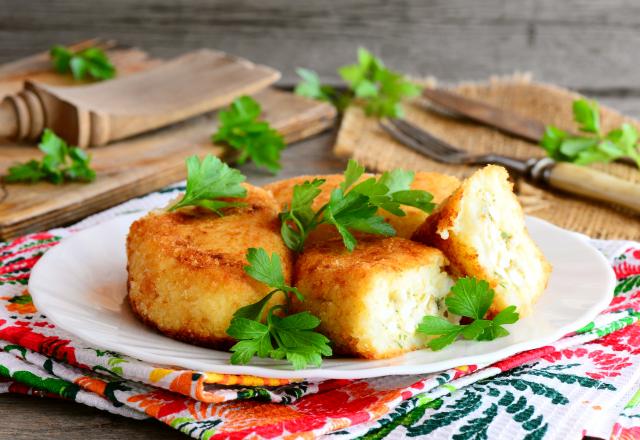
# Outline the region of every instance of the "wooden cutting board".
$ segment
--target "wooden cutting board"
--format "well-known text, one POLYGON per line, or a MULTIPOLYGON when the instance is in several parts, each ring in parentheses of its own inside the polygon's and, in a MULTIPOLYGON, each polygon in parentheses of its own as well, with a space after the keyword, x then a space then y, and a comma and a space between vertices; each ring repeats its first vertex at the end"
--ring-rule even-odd
MULTIPOLYGON (((186 177, 184 159, 191 154, 211 154, 224 155, 226 149, 211 144, 210 137, 215 130, 216 119, 214 114, 208 114, 151 133, 90 150, 93 168, 97 171, 97 179, 91 183, 70 183, 59 185, 47 183, 25 184, 5 184, 0 190, 0 239, 6 240, 26 233, 64 225, 129 199, 161 188, 186 177)), ((268 87, 253 96, 262 105, 264 118, 283 134, 288 144, 325 130, 332 125, 336 115, 332 106, 268 87)), ((47 54, 40 54, 0 67, 0 97, 20 89, 26 78, 59 85, 74 84, 69 78, 51 71, 47 54)), ((121 76, 158 65, 163 60, 153 59, 139 49, 117 47, 112 43, 97 42, 110 48, 108 51, 121 76)), ((35 145, 0 144, 0 174, 4 174, 10 165, 41 156, 35 145)))

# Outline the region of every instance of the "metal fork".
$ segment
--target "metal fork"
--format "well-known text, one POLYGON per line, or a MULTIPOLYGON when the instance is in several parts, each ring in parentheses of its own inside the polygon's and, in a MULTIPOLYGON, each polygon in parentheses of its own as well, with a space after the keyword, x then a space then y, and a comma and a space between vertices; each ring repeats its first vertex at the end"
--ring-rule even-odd
POLYGON ((380 121, 381 128, 397 141, 406 146, 438 162, 457 165, 462 164, 472 165, 493 164, 501 165, 535 183, 541 184, 592 199, 620 205, 640 214, 640 185, 590 168, 567 163, 559 163, 547 157, 543 158, 533 158, 526 160, 495 154, 473 154, 458 148, 436 137, 406 120, 392 118, 380 121))

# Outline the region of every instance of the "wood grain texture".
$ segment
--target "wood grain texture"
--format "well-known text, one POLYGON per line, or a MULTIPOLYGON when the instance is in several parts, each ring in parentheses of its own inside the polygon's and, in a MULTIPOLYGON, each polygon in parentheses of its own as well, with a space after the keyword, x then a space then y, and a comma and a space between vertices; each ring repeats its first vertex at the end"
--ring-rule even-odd
MULTIPOLYGON (((207 114, 143 135, 91 150, 93 167, 97 173, 97 180, 91 183, 70 183, 58 186, 45 182, 33 184, 6 184, 0 188, 0 239, 6 239, 30 232, 64 225, 131 198, 144 194, 185 178, 184 158, 194 154, 225 154, 223 146, 213 146, 210 140, 211 134, 215 132, 216 120, 214 113, 207 114)), ((324 130, 333 124, 335 113, 333 106, 297 96, 291 93, 270 88, 253 95, 263 108, 263 117, 282 133, 287 143, 295 142, 324 130)), ((65 83, 69 77, 52 72, 46 53, 0 67, 0 95, 10 93, 21 87, 22 81, 36 77, 43 83, 65 83)), ((159 65, 158 61, 135 49, 113 49, 109 51, 118 67, 122 67, 121 76, 133 77, 128 74, 159 65)), ((0 144, 0 176, 14 163, 24 162, 43 155, 31 145, 6 143, 0 144)), ((232 77, 227 80, 220 78, 218 82, 228 83, 218 87, 221 97, 233 92, 228 85, 237 84, 232 77)), ((69 95, 82 87, 59 88, 69 95)))
POLYGON ((35 49, 46 50, 55 42, 67 43, 96 36, 113 38, 143 47, 156 55, 171 56, 199 47, 214 47, 264 64, 277 66, 284 73, 282 85, 296 82, 294 68, 300 66, 317 69, 325 81, 337 81, 336 67, 354 61, 357 46, 364 45, 383 57, 389 65, 415 75, 430 75, 454 81, 511 73, 516 70, 533 72, 540 79, 579 89, 587 88, 595 92, 614 88, 640 90, 635 58, 627 54, 640 44, 640 3, 632 0, 587 1, 583 0, 487 0, 479 2, 464 0, 327 0, 323 1, 259 0, 148 0, 134 3, 130 0, 99 0, 88 3, 78 0, 30 0, 27 8, 21 0, 2 0, 0 11, 0 61, 8 61, 31 53, 35 49))
POLYGON ((18 118, 21 135, 8 137, 19 140, 37 140, 46 125, 69 143, 84 148, 90 146, 101 146, 110 142, 153 130, 220 108, 232 102, 236 97, 255 93, 274 83, 281 76, 275 69, 221 52, 208 49, 199 49, 169 60, 154 68, 132 75, 119 75, 112 80, 72 87, 51 85, 28 79, 24 91, 6 98, 17 108, 18 100, 24 101, 28 110, 27 114, 18 118))
POLYGON ((16 395, 5 395, 0 395, 0 412, 3 416, 3 425, 0 429, 0 438, 4 440, 30 440, 41 438, 56 440, 88 440, 99 439, 103 440, 142 439, 184 440, 188 438, 183 434, 155 420, 134 421, 121 416, 115 415, 76 403, 62 400, 16 395))
MULTIPOLYGON (((210 138, 216 127, 215 116, 210 114, 153 133, 92 150, 92 167, 96 170, 97 180, 91 183, 69 183, 57 186, 46 182, 31 184, 6 184, 4 200, 0 206, 0 240, 73 222, 92 213, 180 180, 186 177, 184 158, 194 154, 224 154, 224 148, 211 145, 210 138)), ((332 125, 335 114, 331 106, 296 96, 288 92, 267 89, 253 96, 263 106, 264 118, 283 134, 287 143, 294 142, 322 131, 332 125)), ((0 175, 4 173, 9 166, 17 162, 23 162, 41 154, 33 149, 22 145, 2 145, 2 155, 0 159, 0 175)))

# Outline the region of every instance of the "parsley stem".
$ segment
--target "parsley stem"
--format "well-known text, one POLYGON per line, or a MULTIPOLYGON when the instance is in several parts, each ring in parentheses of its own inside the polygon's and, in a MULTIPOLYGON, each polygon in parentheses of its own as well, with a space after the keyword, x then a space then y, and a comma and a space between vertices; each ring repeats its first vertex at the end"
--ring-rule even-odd
MULTIPOLYGON (((268 302, 268 299, 262 306, 258 315, 258 320, 261 321, 264 313, 264 311, 268 302)), ((269 292, 266 296, 266 297, 270 297, 269 298, 279 291, 282 291, 279 289, 273 289, 273 290, 269 292)))
POLYGON ((314 228, 319 224, 323 223, 323 219, 321 219, 318 223, 318 219, 322 216, 328 205, 329 204, 325 204, 317 211, 311 221, 311 225, 312 224, 314 228))
POLYGON ((290 216, 289 220, 292 220, 295 224, 301 234, 306 236, 305 229, 300 220, 299 220, 294 216, 290 216))
POLYGON ((280 305, 275 305, 269 309, 267 316, 267 324, 269 331, 270 335, 275 339, 278 346, 283 347, 287 347, 283 342, 279 336, 277 332, 271 330, 274 326, 272 321, 272 317, 275 311, 279 310, 283 310, 286 315, 287 311, 284 306, 280 305))

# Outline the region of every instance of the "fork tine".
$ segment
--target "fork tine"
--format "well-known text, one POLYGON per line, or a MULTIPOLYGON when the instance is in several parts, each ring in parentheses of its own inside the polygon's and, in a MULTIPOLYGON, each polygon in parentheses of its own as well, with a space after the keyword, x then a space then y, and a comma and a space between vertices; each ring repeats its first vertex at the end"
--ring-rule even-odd
POLYGON ((428 148, 441 157, 442 161, 454 154, 452 151, 445 146, 441 145, 441 143, 430 137, 420 136, 409 125, 403 124, 401 120, 392 120, 391 123, 395 128, 405 135, 413 139, 417 142, 421 144, 426 148, 428 148))
POLYGON ((424 130, 409 122, 401 119, 396 119, 394 118, 389 121, 403 133, 421 143, 432 148, 437 148, 441 154, 452 155, 466 154, 467 153, 448 144, 433 136, 424 130))
POLYGON ((382 129, 398 142, 436 161, 440 162, 447 161, 445 156, 422 144, 413 138, 405 134, 390 124, 380 121, 379 124, 382 129))

